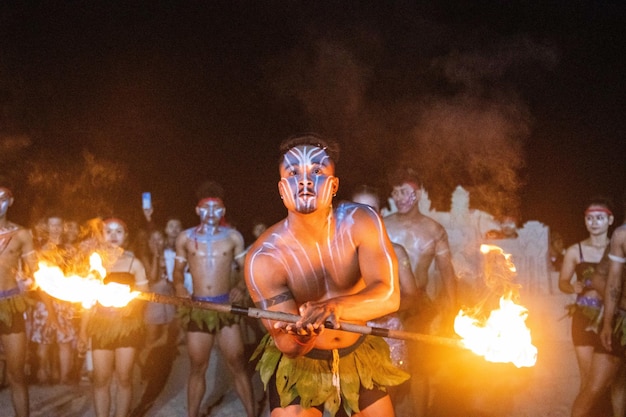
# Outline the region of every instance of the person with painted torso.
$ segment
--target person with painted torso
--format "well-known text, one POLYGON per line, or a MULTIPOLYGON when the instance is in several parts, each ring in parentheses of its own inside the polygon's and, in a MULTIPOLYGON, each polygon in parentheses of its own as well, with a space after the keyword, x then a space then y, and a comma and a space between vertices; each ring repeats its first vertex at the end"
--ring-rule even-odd
MULTIPOLYGON (((456 291, 457 282, 448 240, 447 233, 443 226, 431 218, 421 213, 419 203, 423 190, 420 178, 412 168, 399 167, 389 176, 389 184, 392 188, 391 196, 397 208, 396 212, 385 217, 384 222, 391 241, 404 247, 409 257, 412 269, 418 288, 426 290, 428 296, 423 297, 418 309, 404 321, 407 330, 422 333, 452 333, 454 316, 457 311, 456 291), (434 262, 438 274, 431 279, 430 268, 434 262)), ((430 375, 434 373, 433 347, 417 343, 408 342, 409 356, 414 359, 410 362, 411 370, 411 392, 413 400, 413 412, 415 417, 426 416, 430 395, 430 375)))
POLYGON ((27 417, 29 413, 29 396, 25 372, 26 355, 28 343, 26 333, 24 313, 28 306, 27 300, 22 288, 25 286, 26 275, 22 273, 21 264, 26 265, 26 272, 30 275, 37 269, 37 265, 32 234, 26 229, 8 220, 7 213, 14 200, 13 194, 9 188, 0 183, 0 313, 0 339, 4 349, 7 378, 11 392, 11 399, 15 416, 20 417, 27 417))
POLYGON ((338 189, 339 181, 335 174, 338 146, 311 133, 284 141, 281 145, 278 190, 288 212, 286 218, 266 230, 251 247, 246 258, 244 274, 251 297, 258 308, 300 315, 299 321, 292 323, 262 320, 268 332, 255 353, 260 356, 257 368, 268 392, 272 416, 322 416, 325 408, 332 415, 379 416, 393 416, 395 412, 385 387, 402 384, 409 376, 391 364, 387 343, 381 338, 340 331, 338 327, 341 321, 362 324, 397 310, 400 302, 397 260, 381 219, 372 208, 348 202, 333 208, 332 199, 338 189))
MULTIPOLYGON (((109 417, 111 408, 111 385, 115 374, 117 388, 114 400, 114 417, 127 417, 133 400, 133 370, 137 353, 142 346, 144 333, 143 312, 144 302, 140 300, 132 300, 128 305, 119 308, 105 306, 98 303, 82 314, 79 341, 79 352, 86 352, 90 340, 93 363, 93 373, 92 382, 93 398, 96 417, 109 417)), ((140 260, 136 258, 132 252, 123 249, 128 235, 128 227, 121 219, 109 218, 102 222, 102 231, 104 242, 103 266, 106 270, 105 284, 113 282, 130 286, 133 290, 146 291, 150 288, 144 266, 140 260)))
MULTIPOLYGON (((222 198, 222 191, 220 186, 214 183, 207 183, 204 190, 200 191, 196 212, 200 219, 200 225, 181 232, 176 241, 176 258, 174 270, 174 285, 177 296, 184 297, 190 296, 184 284, 184 275, 187 264, 192 277, 193 290, 192 299, 216 303, 240 303, 247 295, 244 281, 232 285, 230 278, 232 263, 237 260, 241 265, 243 261, 238 255, 244 251, 244 239, 238 231, 224 224, 225 207, 222 198)), ((251 382, 246 371, 247 360, 244 355, 244 345, 240 325, 241 317, 230 314, 193 308, 181 307, 179 311, 182 323, 187 332, 187 343, 190 362, 187 400, 189 417, 197 417, 200 412, 201 403, 206 389, 206 374, 213 345, 216 341, 235 380, 235 389, 243 404, 248 417, 255 417, 255 407, 251 382)))

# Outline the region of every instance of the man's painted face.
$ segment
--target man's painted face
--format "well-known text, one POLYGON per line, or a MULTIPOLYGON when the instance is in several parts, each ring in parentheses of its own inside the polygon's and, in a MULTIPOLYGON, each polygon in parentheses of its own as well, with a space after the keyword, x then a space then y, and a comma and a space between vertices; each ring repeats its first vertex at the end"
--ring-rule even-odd
POLYGON ((116 221, 109 221, 105 223, 104 230, 104 235, 105 241, 115 246, 121 246, 124 242, 126 238, 126 230, 124 225, 116 221))
POLYGON ((338 178, 334 176, 334 165, 325 150, 315 146, 303 145, 290 149, 284 156, 279 168, 281 178, 278 185, 280 194, 286 208, 304 214, 312 213, 320 208, 331 207, 332 199, 338 188, 338 178))
POLYGON ((391 196, 394 201, 399 213, 404 214, 408 212, 417 204, 419 200, 418 195, 419 189, 415 189, 413 185, 406 183, 402 183, 404 184, 398 186, 394 186, 392 191, 391 196))
POLYGON ((210 225, 219 225, 221 221, 225 214, 225 207, 223 203, 220 199, 214 198, 208 198, 201 201, 197 206, 196 211, 202 223, 210 225))
POLYGON ((588 231, 593 234, 596 233, 606 233, 609 227, 613 222, 614 218, 608 209, 602 206, 590 206, 585 212, 585 224, 588 231))
POLYGON ((165 228, 165 232, 166 236, 171 237, 175 237, 179 235, 181 233, 182 229, 182 225, 179 219, 170 219, 167 223, 165 228))
POLYGON ((12 194, 10 190, 4 187, 0 187, 0 216, 4 216, 7 212, 9 207, 13 204, 13 199, 12 194))

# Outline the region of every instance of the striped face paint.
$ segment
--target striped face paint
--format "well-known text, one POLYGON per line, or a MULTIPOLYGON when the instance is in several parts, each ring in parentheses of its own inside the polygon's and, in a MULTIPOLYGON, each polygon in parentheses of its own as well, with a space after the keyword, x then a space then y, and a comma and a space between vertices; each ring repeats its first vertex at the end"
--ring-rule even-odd
POLYGON ((284 156, 279 168, 281 179, 278 185, 280 194, 286 208, 304 214, 312 213, 320 208, 330 207, 332 203, 332 198, 338 187, 338 179, 334 175, 334 164, 324 149, 309 145, 302 145, 290 149, 284 156))
POLYGON ((225 208, 224 204, 221 199, 217 198, 207 198, 202 200, 198 203, 196 211, 199 216, 202 223, 210 225, 219 225, 221 221, 225 214, 225 208))
POLYGON ((4 216, 7 212, 13 201, 12 193, 9 189, 4 187, 0 187, 0 216, 4 216))

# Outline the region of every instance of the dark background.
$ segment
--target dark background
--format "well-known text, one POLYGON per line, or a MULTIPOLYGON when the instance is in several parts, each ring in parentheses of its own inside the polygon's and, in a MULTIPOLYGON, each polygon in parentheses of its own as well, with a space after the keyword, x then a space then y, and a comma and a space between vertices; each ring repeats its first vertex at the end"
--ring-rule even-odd
MULTIPOLYGON (((174 214, 182 218, 186 228, 196 223, 194 191, 204 179, 215 179, 225 187, 228 219, 247 235, 254 218, 273 223, 286 214, 276 191, 278 143, 289 135, 310 130, 338 139, 343 151, 337 172, 341 182, 338 198, 349 198, 350 189, 361 182, 376 185, 386 194, 385 174, 397 163, 409 163, 420 170, 434 208, 448 211, 452 189, 459 184, 471 191, 471 206, 494 214, 517 213, 523 221, 540 220, 564 235, 568 244, 585 237, 582 213, 586 200, 599 193, 621 203, 625 190, 625 10, 622 2, 584 1, 552 2, 500 1, 446 1, 423 5, 398 1, 270 1, 84 2, 3 2, 0 9, 0 171, 11 183, 17 198, 9 217, 28 226, 51 210, 83 220, 95 216, 117 215, 137 226, 142 226, 141 191, 152 191, 157 223, 174 214)), ((617 222, 622 221, 623 206, 616 204, 617 222)))

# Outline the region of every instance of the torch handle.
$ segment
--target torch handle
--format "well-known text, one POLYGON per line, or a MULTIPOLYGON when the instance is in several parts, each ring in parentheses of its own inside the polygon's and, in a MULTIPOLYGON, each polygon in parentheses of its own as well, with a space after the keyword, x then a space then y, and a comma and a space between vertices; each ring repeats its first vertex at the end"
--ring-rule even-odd
MULTIPOLYGON (((260 319, 264 319, 294 323, 300 319, 298 315, 282 312, 251 308, 229 304, 214 303, 206 301, 195 300, 187 298, 172 296, 149 292, 140 292, 137 298, 147 301, 182 306, 194 307, 224 313, 235 314, 260 319)), ((354 333, 421 342, 459 348, 465 348, 461 341, 456 339, 392 329, 375 327, 344 322, 340 322, 340 330, 354 333)), ((328 322, 324 324, 329 328, 332 328, 332 323, 328 322)))

